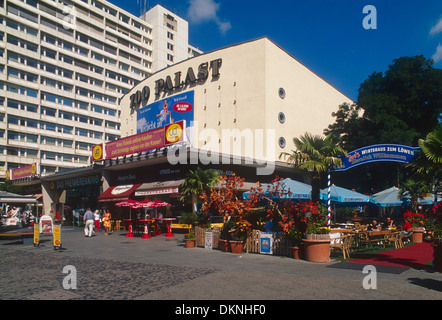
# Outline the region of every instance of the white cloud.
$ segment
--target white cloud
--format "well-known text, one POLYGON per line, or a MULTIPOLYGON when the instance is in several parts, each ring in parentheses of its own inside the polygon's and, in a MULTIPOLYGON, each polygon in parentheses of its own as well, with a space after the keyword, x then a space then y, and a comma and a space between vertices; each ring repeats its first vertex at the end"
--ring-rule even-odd
POLYGON ((435 53, 433 54, 432 59, 433 59, 435 63, 437 63, 441 61, 442 61, 442 46, 440 43, 437 48, 435 53))
POLYGON ((442 32, 442 18, 440 18, 436 24, 432 27, 429 33, 431 34, 429 35, 435 35, 442 32))
POLYGON ((191 23, 197 24, 211 21, 215 22, 218 26, 220 33, 225 34, 232 27, 230 21, 221 21, 218 15, 218 11, 221 5, 212 0, 190 0, 190 5, 188 9, 188 16, 191 23))

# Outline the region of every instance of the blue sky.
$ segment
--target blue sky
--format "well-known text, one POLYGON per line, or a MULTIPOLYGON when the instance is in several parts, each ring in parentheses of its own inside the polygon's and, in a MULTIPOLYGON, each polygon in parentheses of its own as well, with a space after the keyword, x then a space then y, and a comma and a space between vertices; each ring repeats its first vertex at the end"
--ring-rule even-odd
MULTIPOLYGON (((249 0, 147 0, 148 8, 159 4, 189 21, 189 43, 206 52, 234 44, 266 36, 310 69, 353 100, 357 99, 359 85, 372 73, 385 71, 394 59, 405 56, 423 55, 436 61, 435 67, 442 68, 442 0, 333 0, 318 0, 300 1, 277 0, 271 1, 249 0), (376 29, 364 29, 363 19, 376 13, 376 29), (362 8, 370 4, 377 10, 364 13, 362 8)), ((139 1, 144 4, 144 0, 109 0, 110 2, 136 15, 140 13, 139 1)))

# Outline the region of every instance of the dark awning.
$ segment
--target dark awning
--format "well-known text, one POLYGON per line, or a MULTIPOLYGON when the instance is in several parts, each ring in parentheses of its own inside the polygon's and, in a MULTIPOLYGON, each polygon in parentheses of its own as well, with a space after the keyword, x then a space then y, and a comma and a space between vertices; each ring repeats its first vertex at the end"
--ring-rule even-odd
POLYGON ((132 194, 134 190, 138 188, 141 184, 132 184, 134 185, 129 185, 111 186, 98 197, 98 201, 101 202, 119 201, 128 200, 130 195, 132 194))

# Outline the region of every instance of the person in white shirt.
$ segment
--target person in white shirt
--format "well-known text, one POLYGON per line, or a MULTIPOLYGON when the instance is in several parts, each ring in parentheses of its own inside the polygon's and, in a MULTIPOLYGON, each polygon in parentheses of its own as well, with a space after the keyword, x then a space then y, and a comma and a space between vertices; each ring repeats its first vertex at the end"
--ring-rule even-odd
POLYGON ((95 231, 98 232, 99 232, 100 220, 100 214, 98 210, 95 210, 94 215, 95 231))
POLYGON ((84 219, 85 225, 84 231, 86 238, 87 236, 91 237, 94 223, 94 215, 91 210, 92 209, 88 208, 84 215, 84 219))

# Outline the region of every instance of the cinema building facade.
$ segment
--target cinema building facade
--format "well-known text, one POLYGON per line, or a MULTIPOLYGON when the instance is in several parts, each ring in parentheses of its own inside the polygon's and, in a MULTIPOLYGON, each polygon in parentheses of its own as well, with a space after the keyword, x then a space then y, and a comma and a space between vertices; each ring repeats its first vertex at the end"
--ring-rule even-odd
POLYGON ((292 139, 306 133, 322 134, 325 127, 334 122, 332 115, 343 102, 352 103, 350 99, 315 74, 267 38, 261 38, 200 55, 158 71, 135 86, 120 101, 122 139, 95 146, 93 153, 94 163, 91 167, 73 170, 40 178, 45 212, 49 212, 58 205, 64 203, 70 206, 113 207, 116 201, 129 198, 166 200, 173 205, 166 209, 165 215, 174 215, 185 209, 178 200, 181 184, 187 172, 199 166, 216 170, 220 173, 229 175, 234 173, 246 179, 245 190, 259 182, 271 181, 275 175, 300 179, 305 178, 292 169, 280 155, 285 152, 291 153, 294 148, 292 139))

